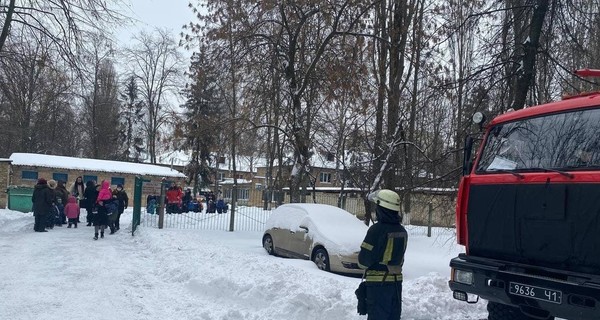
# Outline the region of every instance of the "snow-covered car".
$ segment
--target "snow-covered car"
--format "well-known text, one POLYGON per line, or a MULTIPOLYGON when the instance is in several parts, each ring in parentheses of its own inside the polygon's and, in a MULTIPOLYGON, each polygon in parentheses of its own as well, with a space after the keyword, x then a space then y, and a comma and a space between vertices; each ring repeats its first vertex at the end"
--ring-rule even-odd
POLYGON ((360 246, 366 234, 368 227, 352 214, 344 210, 330 205, 294 203, 283 205, 274 210, 266 223, 266 228, 262 240, 263 247, 271 255, 311 260, 322 270, 340 273, 359 274, 363 272, 358 265, 358 254, 360 250, 360 246))

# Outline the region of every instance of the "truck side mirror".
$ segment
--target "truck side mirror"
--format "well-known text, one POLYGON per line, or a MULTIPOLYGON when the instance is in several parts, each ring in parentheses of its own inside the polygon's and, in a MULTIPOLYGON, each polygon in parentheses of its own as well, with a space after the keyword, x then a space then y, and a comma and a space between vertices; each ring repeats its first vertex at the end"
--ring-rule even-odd
POLYGON ((470 173, 472 164, 471 159, 473 144, 474 139, 470 136, 466 136, 465 139, 464 147, 462 175, 464 176, 469 174, 470 173))
POLYGON ((473 113, 472 120, 474 124, 478 125, 480 132, 483 130, 483 126, 485 122, 486 118, 484 113, 480 112, 473 113))

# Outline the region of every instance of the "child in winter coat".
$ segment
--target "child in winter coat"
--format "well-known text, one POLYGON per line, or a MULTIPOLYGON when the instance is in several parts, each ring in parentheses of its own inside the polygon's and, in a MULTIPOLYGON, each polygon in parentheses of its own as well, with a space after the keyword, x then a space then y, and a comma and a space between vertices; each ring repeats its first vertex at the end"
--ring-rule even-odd
POLYGON ((77 203, 77 199, 73 196, 69 196, 67 205, 64 207, 64 211, 66 216, 68 220, 68 227, 66 228, 71 228, 72 223, 73 224, 75 229, 76 227, 77 229, 78 218, 80 210, 80 208, 78 204, 77 203))

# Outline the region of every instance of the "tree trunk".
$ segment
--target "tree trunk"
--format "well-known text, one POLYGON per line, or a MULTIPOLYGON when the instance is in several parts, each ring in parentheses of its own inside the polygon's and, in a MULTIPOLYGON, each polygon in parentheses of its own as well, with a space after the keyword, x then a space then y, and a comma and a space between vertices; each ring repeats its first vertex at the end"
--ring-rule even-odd
POLYGON ((15 0, 10 0, 7 11, 6 10, 6 15, 4 23, 1 34, 0 35, 0 53, 2 52, 4 45, 9 33, 12 20, 12 16, 14 12, 15 8, 15 0))
MULTIPOLYGON (((549 7, 549 0, 538 0, 534 7, 530 25, 529 28, 529 38, 523 43, 524 49, 524 55, 523 55, 521 68, 517 74, 517 79, 515 87, 515 99, 513 105, 513 109, 517 110, 523 108, 526 103, 528 93, 534 79, 535 67, 539 42, 542 32, 542 28, 544 24, 545 17, 549 7)), ((520 45, 518 42, 516 45, 520 45)))

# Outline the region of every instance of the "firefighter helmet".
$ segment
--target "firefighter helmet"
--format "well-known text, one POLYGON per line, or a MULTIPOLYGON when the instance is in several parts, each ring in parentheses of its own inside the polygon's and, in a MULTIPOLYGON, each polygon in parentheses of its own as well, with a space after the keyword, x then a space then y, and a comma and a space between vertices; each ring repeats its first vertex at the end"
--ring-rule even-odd
POLYGON ((395 192, 391 190, 386 189, 383 189, 372 192, 370 195, 369 193, 368 199, 376 204, 393 211, 400 212, 400 199, 399 195, 395 192))

